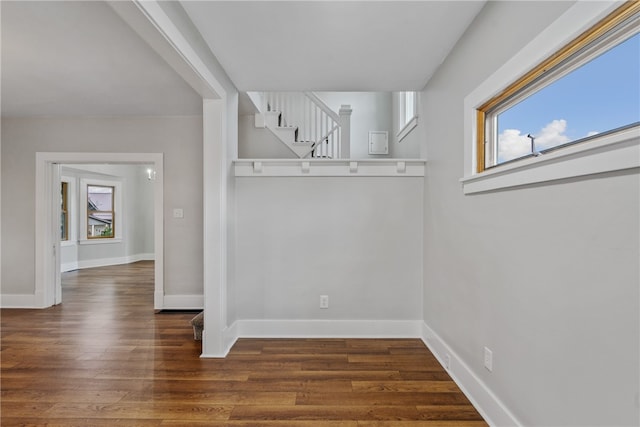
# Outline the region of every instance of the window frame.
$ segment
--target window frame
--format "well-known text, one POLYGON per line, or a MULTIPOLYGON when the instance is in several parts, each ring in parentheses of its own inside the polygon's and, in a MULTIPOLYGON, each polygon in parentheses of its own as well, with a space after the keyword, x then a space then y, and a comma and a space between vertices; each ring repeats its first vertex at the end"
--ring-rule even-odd
POLYGON ((118 243, 122 242, 122 230, 125 225, 122 221, 122 212, 123 208, 122 201, 122 182, 114 180, 104 180, 88 178, 82 178, 80 182, 81 190, 80 210, 84 212, 82 222, 80 229, 81 234, 79 243, 83 245, 87 244, 118 243), (108 237, 98 236, 88 236, 88 222, 89 212, 87 208, 88 202, 88 186, 113 187, 113 203, 112 207, 113 211, 112 221, 113 235, 108 237))
POLYGON ((110 191, 104 194, 110 194, 110 202, 111 210, 99 210, 91 211, 87 206, 85 213, 85 224, 88 230, 89 226, 89 222, 92 216, 96 214, 109 214, 111 218, 111 224, 107 226, 112 230, 108 235, 90 235, 87 233, 87 239, 111 239, 115 237, 116 224, 115 217, 115 195, 116 191, 114 186, 97 185, 93 184, 87 184, 86 189, 87 193, 87 197, 89 200, 90 188, 97 188, 110 189, 110 191))
POLYGON ((398 131, 396 135, 399 143, 417 126, 417 121, 418 115, 417 111, 418 101, 418 92, 414 91, 405 91, 403 92, 398 92, 398 131), (407 96, 408 93, 413 93, 410 108, 408 103, 407 96), (408 111, 411 115, 407 115, 408 111))
POLYGON ((70 222, 69 219, 69 183, 61 179, 61 215, 64 215, 64 225, 61 219, 62 231, 60 237, 60 241, 64 242, 68 241, 70 236, 69 227, 70 222))
POLYGON ((485 168, 487 133, 495 131, 488 120, 487 113, 506 103, 526 88, 532 90, 533 85, 547 84, 581 65, 591 55, 601 54, 588 51, 580 60, 569 61, 568 58, 574 56, 589 44, 616 44, 606 37, 604 42, 597 40, 617 26, 640 11, 640 6, 635 2, 596 4, 589 2, 579 2, 573 6, 465 98, 465 140, 472 144, 465 144, 465 174, 461 180, 465 194, 473 193, 629 168, 640 166, 640 161, 629 161, 630 157, 637 159, 640 152, 638 141, 639 127, 623 128, 613 134, 607 132, 588 138, 582 139, 560 150, 556 147, 546 150, 544 156, 527 156, 489 168, 485 168), (557 67, 551 77, 545 77, 550 67, 557 67), (608 155, 606 163, 596 157, 608 155), (514 82, 505 87, 504 81, 514 82), (559 163, 565 163, 563 171, 559 163))
POLYGON ((60 244, 62 247, 73 246, 77 244, 77 210, 76 206, 77 202, 76 181, 76 178, 68 176, 61 176, 60 183, 65 183, 67 187, 67 240, 60 240, 60 244))

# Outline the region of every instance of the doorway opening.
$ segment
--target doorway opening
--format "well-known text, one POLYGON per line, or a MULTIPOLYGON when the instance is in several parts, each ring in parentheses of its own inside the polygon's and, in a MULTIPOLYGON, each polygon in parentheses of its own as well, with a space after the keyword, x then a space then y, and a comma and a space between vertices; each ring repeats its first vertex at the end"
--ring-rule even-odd
MULTIPOLYGON (((65 270, 104 265, 122 264, 150 258, 154 258, 154 309, 159 312, 164 306, 163 258, 163 153, 36 153, 36 303, 41 307, 48 307, 62 302, 61 273, 65 270), (90 210, 91 198, 84 189, 91 189, 96 192, 111 192, 110 203, 104 203, 102 208, 111 210, 90 210), (145 205, 148 212, 138 218, 133 215, 125 222, 127 210, 131 211, 135 204, 145 205), (65 230, 77 244, 62 244, 61 236, 65 230), (130 196, 140 193, 133 190, 137 187, 147 187, 139 201, 130 196), (65 179, 68 200, 66 206, 60 203, 65 179), (70 203, 69 192, 72 186, 71 182, 75 188, 76 199, 70 203), (66 231, 63 224, 65 213, 67 217, 66 231), (140 233, 142 227, 146 229, 144 233, 140 233), (75 219, 70 216, 75 211, 75 219)), ((95 195, 96 201, 106 197, 95 195)))
MULTIPOLYGON (((60 164, 60 202, 59 227, 61 274, 77 270, 128 264, 141 261, 151 261, 155 260, 154 247, 154 170, 152 164, 60 164)), ((56 300, 62 301, 61 296, 56 295, 56 300)), ((56 289, 56 294, 60 293, 62 289, 56 289)))

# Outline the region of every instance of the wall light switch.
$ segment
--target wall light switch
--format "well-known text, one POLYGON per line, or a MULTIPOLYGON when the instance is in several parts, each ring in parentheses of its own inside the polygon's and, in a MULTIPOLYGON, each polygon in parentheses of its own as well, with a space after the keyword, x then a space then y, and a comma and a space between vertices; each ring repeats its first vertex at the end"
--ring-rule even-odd
POLYGON ((493 355, 492 351, 488 348, 484 346, 484 365, 487 370, 491 372, 492 372, 493 368, 493 355))
POLYGON ((174 208, 173 211, 173 217, 176 218, 184 218, 184 214, 183 209, 179 208, 174 208))
POLYGON ((320 308, 323 309, 328 309, 329 307, 329 299, 328 295, 321 295, 320 298, 320 308))

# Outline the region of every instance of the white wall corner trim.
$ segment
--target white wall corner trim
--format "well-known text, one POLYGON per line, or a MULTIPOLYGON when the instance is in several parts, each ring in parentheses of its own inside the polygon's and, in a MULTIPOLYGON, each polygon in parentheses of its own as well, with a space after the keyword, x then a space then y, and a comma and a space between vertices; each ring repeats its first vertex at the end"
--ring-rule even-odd
POLYGON ((422 340, 444 368, 490 426, 520 426, 522 425, 498 398, 474 373, 440 336, 431 329, 427 324, 422 323, 422 340), (448 370, 445 361, 448 354, 450 359, 448 370))
MULTIPOLYGON (((183 62, 188 65, 192 73, 185 75, 177 70, 187 82, 195 82, 192 86, 200 95, 207 98, 226 97, 226 92, 222 86, 185 37, 159 5, 159 2, 154 0, 134 0, 135 5, 141 10, 148 19, 171 45, 179 55, 183 62)), ((183 64, 176 65, 170 62, 173 67, 177 66, 179 70, 183 69, 183 64)))
POLYGON ((615 9, 622 2, 577 2, 467 96, 464 101, 464 169, 461 181, 465 194, 477 193, 506 188, 547 182, 570 178, 640 167, 640 131, 637 126, 626 129, 618 133, 604 134, 574 145, 545 153, 537 157, 527 158, 477 173, 476 156, 476 109, 545 59, 552 55, 615 9))
MULTIPOLYGON (((223 346, 220 353, 204 352, 200 355, 200 358, 225 358, 228 354, 235 343, 240 338, 238 335, 238 325, 236 321, 231 326, 227 327, 223 330, 223 346)), ((205 339, 207 333, 206 329, 203 332, 203 339, 205 339)), ((205 311, 205 317, 207 315, 205 311)))

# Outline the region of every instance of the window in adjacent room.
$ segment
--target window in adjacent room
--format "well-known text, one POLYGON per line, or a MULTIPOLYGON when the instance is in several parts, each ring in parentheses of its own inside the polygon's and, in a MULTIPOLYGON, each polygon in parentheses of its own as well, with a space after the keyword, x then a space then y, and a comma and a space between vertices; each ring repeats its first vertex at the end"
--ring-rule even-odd
POLYGON ((533 157, 568 146, 625 130, 640 125, 640 2, 628 2, 512 84, 477 109, 477 172, 523 158, 533 157))
POLYGON ((114 197, 115 193, 115 187, 111 186, 93 185, 87 184, 87 213, 86 217, 87 235, 87 239, 101 239, 114 237, 115 223, 114 197))
POLYGON ((68 205, 69 207, 68 198, 68 182, 61 182, 61 221, 60 228, 61 232, 60 235, 61 241, 69 241, 69 214, 68 205))
POLYGON ((398 109, 399 113, 398 122, 399 123, 398 128, 399 128, 397 136, 400 142, 417 124, 417 92, 399 92, 398 97, 398 109))

